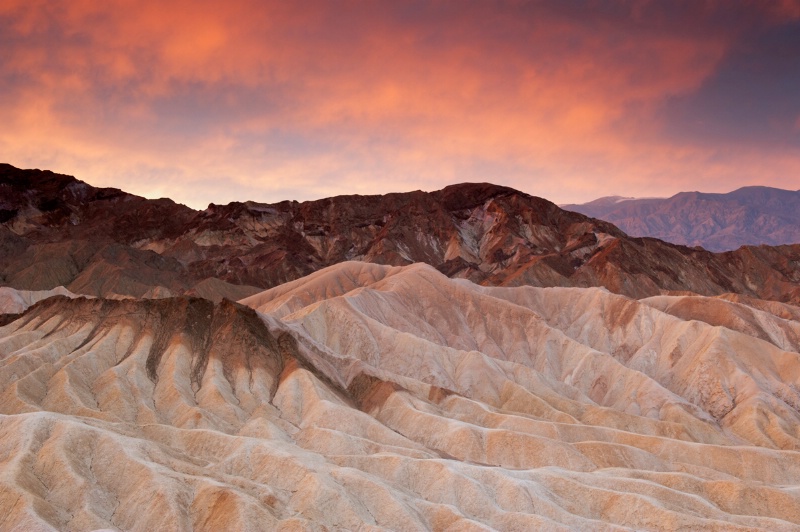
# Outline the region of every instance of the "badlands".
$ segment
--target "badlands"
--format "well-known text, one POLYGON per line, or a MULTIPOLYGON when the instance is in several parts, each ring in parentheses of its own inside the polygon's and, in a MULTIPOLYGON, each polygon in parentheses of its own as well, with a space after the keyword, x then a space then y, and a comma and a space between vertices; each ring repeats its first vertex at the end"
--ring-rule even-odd
POLYGON ((8 289, 0 303, 16 312, 0 331, 0 529, 5 530, 695 530, 800 530, 800 307, 738 294, 659 293, 635 297, 596 287, 481 286, 466 279, 452 279, 427 264, 389 266, 349 260, 234 302, 183 296, 158 299, 91 299, 64 292, 45 298, 8 289))

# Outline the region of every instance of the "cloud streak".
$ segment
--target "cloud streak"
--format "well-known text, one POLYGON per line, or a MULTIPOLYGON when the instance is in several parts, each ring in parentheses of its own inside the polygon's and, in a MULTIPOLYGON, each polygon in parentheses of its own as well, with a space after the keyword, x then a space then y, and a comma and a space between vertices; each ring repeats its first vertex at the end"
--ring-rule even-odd
POLYGON ((337 194, 438 188, 452 182, 489 180, 562 202, 586 200, 609 193, 648 195, 669 194, 683 189, 728 190, 747 183, 790 187, 799 163, 792 99, 785 100, 790 116, 779 124, 774 121, 774 93, 799 74, 798 65, 777 60, 766 82, 726 92, 725 79, 747 74, 742 49, 770 59, 784 45, 798 56, 796 38, 770 44, 769 38, 798 24, 798 2, 760 4, 613 2, 262 2, 242 0, 219 2, 65 2, 5 1, 0 9, 0 118, 6 126, 0 134, 0 154, 13 165, 45 167, 74 174, 94 184, 115 186, 148 196, 167 195, 197 207, 233 200, 305 199, 337 194), (742 111, 708 104, 728 96, 742 111))

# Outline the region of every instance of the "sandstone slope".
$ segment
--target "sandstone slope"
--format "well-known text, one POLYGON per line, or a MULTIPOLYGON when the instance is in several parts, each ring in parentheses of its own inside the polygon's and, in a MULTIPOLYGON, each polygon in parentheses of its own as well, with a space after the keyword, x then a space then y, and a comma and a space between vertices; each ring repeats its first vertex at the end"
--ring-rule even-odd
POLYGON ((0 513, 3 529, 217 529, 568 530, 799 530, 800 524, 800 368, 796 307, 736 297, 662 296, 639 301, 596 288, 486 287, 447 277, 424 263, 400 268, 348 261, 235 303, 186 298, 117 301, 53 296, 0 329, 0 513), (736 319, 720 323, 720 304, 734 307, 736 319))

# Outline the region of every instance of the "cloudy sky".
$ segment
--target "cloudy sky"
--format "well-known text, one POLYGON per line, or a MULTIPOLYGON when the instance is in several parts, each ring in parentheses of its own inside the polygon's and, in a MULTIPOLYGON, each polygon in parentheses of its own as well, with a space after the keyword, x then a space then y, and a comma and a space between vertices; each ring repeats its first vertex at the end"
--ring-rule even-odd
POLYGON ((666 196, 683 190, 724 191, 755 184, 799 189, 800 177, 800 1, 490 1, 294 1, 0 0, 0 160, 24 168, 42 168, 70 174, 98 186, 113 186, 148 197, 167 196, 194 207, 245 199, 268 201, 439 188, 456 182, 489 180, 561 203, 587 201, 603 195, 666 196))

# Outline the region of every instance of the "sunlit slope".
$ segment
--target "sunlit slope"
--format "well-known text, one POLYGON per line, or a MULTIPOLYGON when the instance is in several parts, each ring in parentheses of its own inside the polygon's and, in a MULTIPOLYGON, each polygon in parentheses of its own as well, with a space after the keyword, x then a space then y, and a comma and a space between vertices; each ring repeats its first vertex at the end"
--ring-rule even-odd
POLYGON ((751 300, 686 298, 695 310, 680 310, 681 297, 637 301, 595 288, 488 288, 448 278, 426 264, 398 268, 348 261, 241 301, 243 305, 189 298, 120 301, 50 298, 32 307, 21 318, 0 329, 0 501, 1 529, 304 529, 377 527, 396 530, 635 529, 800 530, 800 356, 791 332, 798 328, 793 306, 774 307, 751 300), (735 305, 737 321, 725 324, 708 316, 723 315, 719 305, 735 305))

